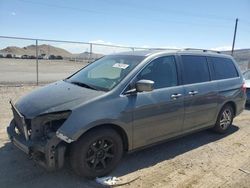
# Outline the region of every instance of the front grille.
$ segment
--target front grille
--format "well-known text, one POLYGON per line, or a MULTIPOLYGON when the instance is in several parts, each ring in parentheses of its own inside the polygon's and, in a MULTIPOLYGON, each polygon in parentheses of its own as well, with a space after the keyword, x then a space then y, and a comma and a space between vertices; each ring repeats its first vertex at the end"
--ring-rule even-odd
POLYGON ((28 134, 27 125, 24 117, 16 108, 12 103, 13 102, 10 102, 12 109, 14 120, 16 126, 19 132, 24 136, 25 136, 26 140, 30 139, 28 138, 28 134))

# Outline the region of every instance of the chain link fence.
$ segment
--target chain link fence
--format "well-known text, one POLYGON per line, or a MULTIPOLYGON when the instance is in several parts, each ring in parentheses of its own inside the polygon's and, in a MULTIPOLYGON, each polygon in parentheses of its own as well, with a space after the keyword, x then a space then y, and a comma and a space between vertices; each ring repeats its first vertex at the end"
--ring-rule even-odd
MULTIPOLYGON (((72 41, 65 41, 41 39, 24 38, 16 37, 0 36, 0 85, 36 84, 36 85, 48 83, 58 80, 64 79, 81 68, 105 55, 128 51, 156 49, 157 48, 151 48, 131 47, 115 45, 102 44, 82 42, 72 41)), ((245 52, 238 53, 235 50, 234 56, 242 71, 250 69, 250 60, 244 57, 245 52)), ((230 54, 230 52, 222 52, 225 53, 230 54)))
POLYGON ((72 41, 65 41, 41 39, 24 38, 16 37, 0 36, 0 85, 36 84, 37 85, 51 82, 62 79, 67 77, 81 68, 105 55, 127 51, 145 50, 150 48, 129 47, 123 46, 102 44, 82 42, 72 41))

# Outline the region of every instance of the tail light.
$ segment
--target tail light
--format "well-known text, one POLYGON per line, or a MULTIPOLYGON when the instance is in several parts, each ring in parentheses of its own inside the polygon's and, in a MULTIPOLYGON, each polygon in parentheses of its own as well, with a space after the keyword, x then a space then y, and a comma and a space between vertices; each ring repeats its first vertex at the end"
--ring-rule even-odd
POLYGON ((245 81, 242 85, 241 90, 242 88, 243 93, 246 93, 246 89, 247 89, 245 81))

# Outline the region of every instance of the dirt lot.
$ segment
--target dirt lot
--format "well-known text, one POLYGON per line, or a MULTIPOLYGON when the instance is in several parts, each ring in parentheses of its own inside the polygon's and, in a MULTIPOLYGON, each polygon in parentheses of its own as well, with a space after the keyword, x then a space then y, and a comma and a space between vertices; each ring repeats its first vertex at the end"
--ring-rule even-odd
MULTIPOLYGON (((122 187, 221 187, 250 187, 250 111, 246 109, 240 116, 235 119, 234 124, 227 135, 219 135, 209 131, 204 131, 189 136, 156 146, 137 152, 125 156, 118 168, 110 175, 120 177, 124 182, 138 177, 140 178, 135 181, 122 187)), ((24 187, 22 188, 32 187, 102 187, 94 181, 87 180, 77 177, 67 168, 54 172, 47 172, 42 167, 38 166, 23 153, 10 144, 6 134, 6 128, 11 118, 11 113, 8 102, 11 97, 15 101, 21 96, 36 88, 29 86, 25 87, 0 87, 0 123, 1 127, 0 132, 0 187, 24 187)))
MULTIPOLYGON (((25 84, 36 83, 36 60, 32 59, 12 59, 0 58, 0 85, 10 85, 25 84)), ((38 67, 38 73, 39 83, 46 83, 62 79, 67 77, 81 68, 86 65, 86 63, 82 63, 63 60, 39 60, 38 67)))

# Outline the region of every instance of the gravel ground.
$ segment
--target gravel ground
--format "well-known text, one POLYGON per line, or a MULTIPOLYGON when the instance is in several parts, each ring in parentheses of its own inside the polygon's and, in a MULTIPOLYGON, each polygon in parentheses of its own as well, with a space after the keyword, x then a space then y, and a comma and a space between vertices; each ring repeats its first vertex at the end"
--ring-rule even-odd
MULTIPOLYGON (((250 114, 250 110, 246 109, 242 114, 235 119, 234 124, 227 135, 219 135, 209 131, 204 131, 143 150, 125 156, 121 163, 111 175, 119 177, 125 182, 134 179, 138 177, 138 179, 129 184, 124 185, 123 187, 217 187, 250 187, 250 114)), ((85 180, 76 176, 67 168, 54 172, 47 172, 42 167, 38 166, 23 153, 10 144, 6 134, 6 127, 12 117, 8 101, 11 97, 15 101, 23 95, 31 91, 37 87, 34 86, 27 86, 23 87, 0 87, 0 168, 0 187, 20 187, 18 188, 36 187, 102 187, 94 181, 85 180)))

